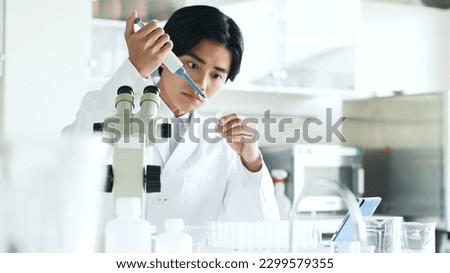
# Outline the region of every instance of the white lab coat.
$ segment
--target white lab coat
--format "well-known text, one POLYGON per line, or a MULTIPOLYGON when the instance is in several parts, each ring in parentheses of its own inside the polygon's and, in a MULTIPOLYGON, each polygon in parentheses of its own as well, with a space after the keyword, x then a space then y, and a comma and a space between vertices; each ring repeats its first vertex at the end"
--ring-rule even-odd
MULTIPOLYGON (((165 218, 179 217, 183 218, 186 225, 204 225, 209 221, 229 220, 236 221, 246 221, 279 220, 279 214, 274 195, 274 189, 271 177, 265 164, 260 171, 255 173, 248 171, 242 163, 238 154, 234 151, 224 142, 214 143, 209 143, 202 138, 204 118, 194 111, 191 117, 191 122, 196 118, 200 119, 201 123, 190 124, 184 143, 179 143, 171 155, 166 154, 170 151, 168 142, 161 143, 156 145, 155 162, 162 166, 161 179, 161 192, 146 194, 146 219, 156 225, 158 232, 162 229, 165 218), (186 137, 188 133, 196 135, 199 141, 195 141, 190 137, 186 137)), ((88 92, 83 99, 75 122, 63 129, 63 135, 71 135, 79 133, 91 133, 93 122, 102 122, 107 117, 111 116, 115 113, 114 102, 118 87, 125 85, 131 86, 139 99, 144 87, 153 82, 146 82, 139 74, 131 63, 127 60, 116 72, 110 81, 99 91, 88 92)), ((163 102, 157 115, 164 116, 164 107, 168 108, 163 102)), ((137 100, 135 105, 139 105, 137 100)))

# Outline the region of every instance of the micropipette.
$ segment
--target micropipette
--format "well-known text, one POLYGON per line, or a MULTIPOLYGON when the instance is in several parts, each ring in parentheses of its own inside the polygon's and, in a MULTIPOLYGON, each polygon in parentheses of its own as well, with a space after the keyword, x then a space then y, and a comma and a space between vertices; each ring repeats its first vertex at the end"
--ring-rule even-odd
MULTIPOLYGON (((206 99, 205 95, 192 79, 190 77, 187 73, 183 66, 183 64, 178 58, 172 51, 170 51, 165 58, 163 62, 172 73, 175 73, 180 76, 185 78, 186 80, 191 86, 202 98, 202 99, 206 99)), ((139 17, 137 17, 134 22, 136 24, 141 27, 145 26, 144 25, 144 24, 139 17)))

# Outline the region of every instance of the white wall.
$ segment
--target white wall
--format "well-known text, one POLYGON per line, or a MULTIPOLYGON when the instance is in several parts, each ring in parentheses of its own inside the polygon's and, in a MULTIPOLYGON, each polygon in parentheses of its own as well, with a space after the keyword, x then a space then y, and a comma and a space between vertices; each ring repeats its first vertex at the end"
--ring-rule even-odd
POLYGON ((450 88, 450 10, 445 10, 420 6, 364 1, 362 7, 362 22, 360 36, 358 72, 358 85, 361 90, 382 93, 390 92, 394 90, 400 90, 411 93, 446 90, 450 88))
POLYGON ((87 88, 87 63, 89 43, 89 19, 92 2, 85 0, 41 0, 37 1, 21 0, 6 0, 5 33, 5 51, 6 55, 4 75, 4 135, 9 139, 21 136, 29 137, 42 136, 49 138, 58 138, 62 127, 71 122, 74 118, 81 99, 87 88))

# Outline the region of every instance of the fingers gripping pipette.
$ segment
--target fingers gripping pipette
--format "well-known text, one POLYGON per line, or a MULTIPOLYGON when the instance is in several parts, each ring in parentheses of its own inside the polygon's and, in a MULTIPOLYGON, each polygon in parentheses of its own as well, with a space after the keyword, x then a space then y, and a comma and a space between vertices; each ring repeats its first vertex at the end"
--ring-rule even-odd
MULTIPOLYGON (((202 91, 190 77, 183 66, 183 64, 175 54, 171 51, 166 55, 166 56, 163 62, 170 71, 186 79, 186 80, 197 93, 201 96, 202 100, 205 100, 206 98, 205 94, 202 91)), ((137 24, 140 28, 141 27, 145 26, 141 19, 138 16, 133 23, 137 24)))
MULTIPOLYGON (((218 124, 222 124, 219 119, 221 117, 221 113, 218 112, 216 108, 211 105, 205 95, 202 91, 197 85, 190 77, 183 66, 183 64, 175 54, 171 50, 166 56, 163 62, 166 66, 171 72, 180 76, 184 78, 190 85, 200 96, 204 102, 206 102, 211 109, 216 113, 216 117, 218 120, 218 124)), ((141 28, 145 26, 141 19, 138 16, 134 21, 135 25, 136 24, 141 28)), ((219 145, 219 154, 222 155, 224 150, 223 146, 225 142, 222 142, 222 145, 219 145)))

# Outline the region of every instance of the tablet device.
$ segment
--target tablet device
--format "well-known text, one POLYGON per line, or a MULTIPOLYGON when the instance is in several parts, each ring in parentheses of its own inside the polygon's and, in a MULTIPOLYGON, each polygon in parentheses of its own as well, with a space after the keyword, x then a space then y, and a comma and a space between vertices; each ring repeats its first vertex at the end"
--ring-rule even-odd
MULTIPOLYGON (((355 224, 353 222, 350 211, 346 215, 338 228, 332 237, 330 241, 341 242, 349 242, 359 240, 355 236, 356 232, 354 232, 355 228, 355 224)), ((357 198, 358 202, 361 213, 363 218, 372 216, 377 208, 381 201, 381 197, 365 197, 363 198, 357 198)))

